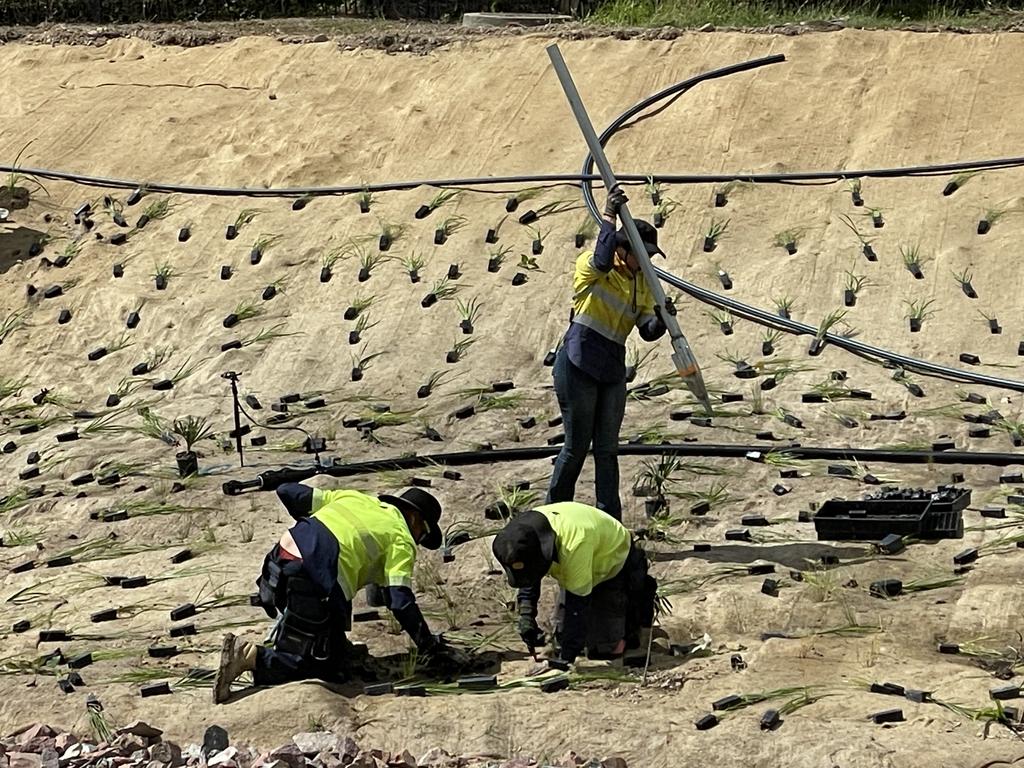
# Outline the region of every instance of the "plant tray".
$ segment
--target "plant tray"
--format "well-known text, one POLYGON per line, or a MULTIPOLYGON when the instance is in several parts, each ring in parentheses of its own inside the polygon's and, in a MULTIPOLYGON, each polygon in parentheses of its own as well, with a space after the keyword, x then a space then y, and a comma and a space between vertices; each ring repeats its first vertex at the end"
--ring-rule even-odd
POLYGON ((927 539, 963 538, 964 529, 962 512, 970 504, 971 490, 941 487, 935 492, 912 492, 888 489, 871 498, 856 500, 833 499, 824 503, 813 518, 819 540, 843 541, 879 541, 892 534, 927 539))

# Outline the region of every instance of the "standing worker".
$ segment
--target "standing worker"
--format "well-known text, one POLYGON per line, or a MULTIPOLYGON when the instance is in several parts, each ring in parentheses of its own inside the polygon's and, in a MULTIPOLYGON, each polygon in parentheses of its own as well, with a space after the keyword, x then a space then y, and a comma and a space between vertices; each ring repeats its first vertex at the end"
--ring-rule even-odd
MULTIPOLYGON (((439 501, 426 491, 412 487, 399 496, 373 496, 353 490, 326 490, 288 482, 277 487, 278 496, 296 521, 266 556, 258 585, 261 605, 272 619, 280 615, 272 649, 243 641, 230 633, 225 636, 214 688, 214 703, 223 703, 230 698, 230 685, 244 672, 251 671, 255 686, 270 686, 311 678, 340 682, 348 678, 348 667, 358 666, 355 649, 345 635, 351 627, 352 600, 358 590, 371 584, 386 588, 386 604, 424 657, 440 669, 456 669, 470 662, 470 658, 430 632, 411 589, 417 544, 433 551, 443 543, 439 522, 442 511, 439 501)), ((265 479, 263 488, 272 488, 265 479)))
MULTIPOLYGON (((615 230, 618 214, 627 197, 616 185, 609 194, 594 252, 585 251, 577 257, 573 282, 574 294, 571 321, 554 364, 554 383, 566 437, 555 464, 547 498, 548 503, 571 501, 588 451, 593 443, 597 507, 617 520, 622 520, 617 451, 626 398, 626 341, 635 325, 644 341, 656 341, 667 329, 655 312, 655 304, 623 229, 615 230)), ((634 220, 649 255, 664 254, 657 245, 657 230, 646 221, 634 220)))
POLYGON ((577 502, 564 502, 544 505, 517 515, 495 538, 492 545, 493 554, 502 567, 511 586, 518 589, 518 631, 531 653, 545 645, 546 639, 537 622, 542 578, 551 575, 565 591, 556 621, 555 634, 561 660, 572 664, 585 648, 591 658, 615 658, 641 645, 640 632, 652 628, 655 612, 657 584, 649 574, 646 554, 636 546, 628 529, 597 508, 577 502))

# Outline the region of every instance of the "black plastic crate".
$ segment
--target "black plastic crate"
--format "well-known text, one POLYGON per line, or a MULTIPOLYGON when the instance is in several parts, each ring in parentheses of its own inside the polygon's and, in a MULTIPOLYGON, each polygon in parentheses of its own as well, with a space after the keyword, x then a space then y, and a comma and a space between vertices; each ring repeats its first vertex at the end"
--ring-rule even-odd
POLYGON ((843 541, 878 541, 891 534, 922 539, 962 538, 964 531, 962 512, 970 503, 972 493, 969 489, 941 486, 935 491, 929 491, 888 488, 873 496, 858 500, 833 499, 824 503, 814 517, 818 540, 843 541))

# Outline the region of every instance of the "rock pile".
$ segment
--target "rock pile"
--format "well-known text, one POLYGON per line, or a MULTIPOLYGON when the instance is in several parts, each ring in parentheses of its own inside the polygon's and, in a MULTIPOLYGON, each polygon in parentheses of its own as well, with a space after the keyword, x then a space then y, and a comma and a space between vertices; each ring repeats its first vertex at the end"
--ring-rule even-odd
MULTIPOLYGON (((454 755, 435 747, 417 758, 407 750, 396 752, 360 748, 351 738, 326 731, 295 734, 291 742, 270 751, 260 751, 244 745, 231 745, 227 731, 214 724, 207 729, 202 744, 191 744, 184 747, 162 739, 163 731, 140 721, 109 732, 107 740, 95 742, 44 724, 35 723, 19 730, 0 740, 0 768, 188 768, 205 766, 209 768, 484 768, 537 768, 542 764, 531 758, 521 756, 509 759, 493 754, 454 755)), ((551 768, 628 768, 622 757, 585 759, 571 752, 558 761, 542 763, 551 768)))

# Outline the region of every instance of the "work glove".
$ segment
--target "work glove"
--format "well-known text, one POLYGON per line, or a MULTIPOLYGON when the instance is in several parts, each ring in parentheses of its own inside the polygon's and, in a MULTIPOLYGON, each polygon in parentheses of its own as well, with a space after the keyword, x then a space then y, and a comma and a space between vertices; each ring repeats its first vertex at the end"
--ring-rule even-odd
POLYGON ((475 658, 471 653, 449 645, 441 636, 437 636, 436 642, 429 652, 427 663, 429 669, 445 674, 452 674, 472 668, 474 664, 475 658))
POLYGON ((628 202, 628 198, 619 186, 615 185, 609 192, 606 203, 604 212, 605 216, 614 218, 617 217, 623 205, 628 202))
POLYGON ((519 616, 517 628, 520 636, 523 641, 531 651, 537 648, 543 648, 546 644, 546 637, 537 623, 536 618, 528 615, 523 614, 519 616))

